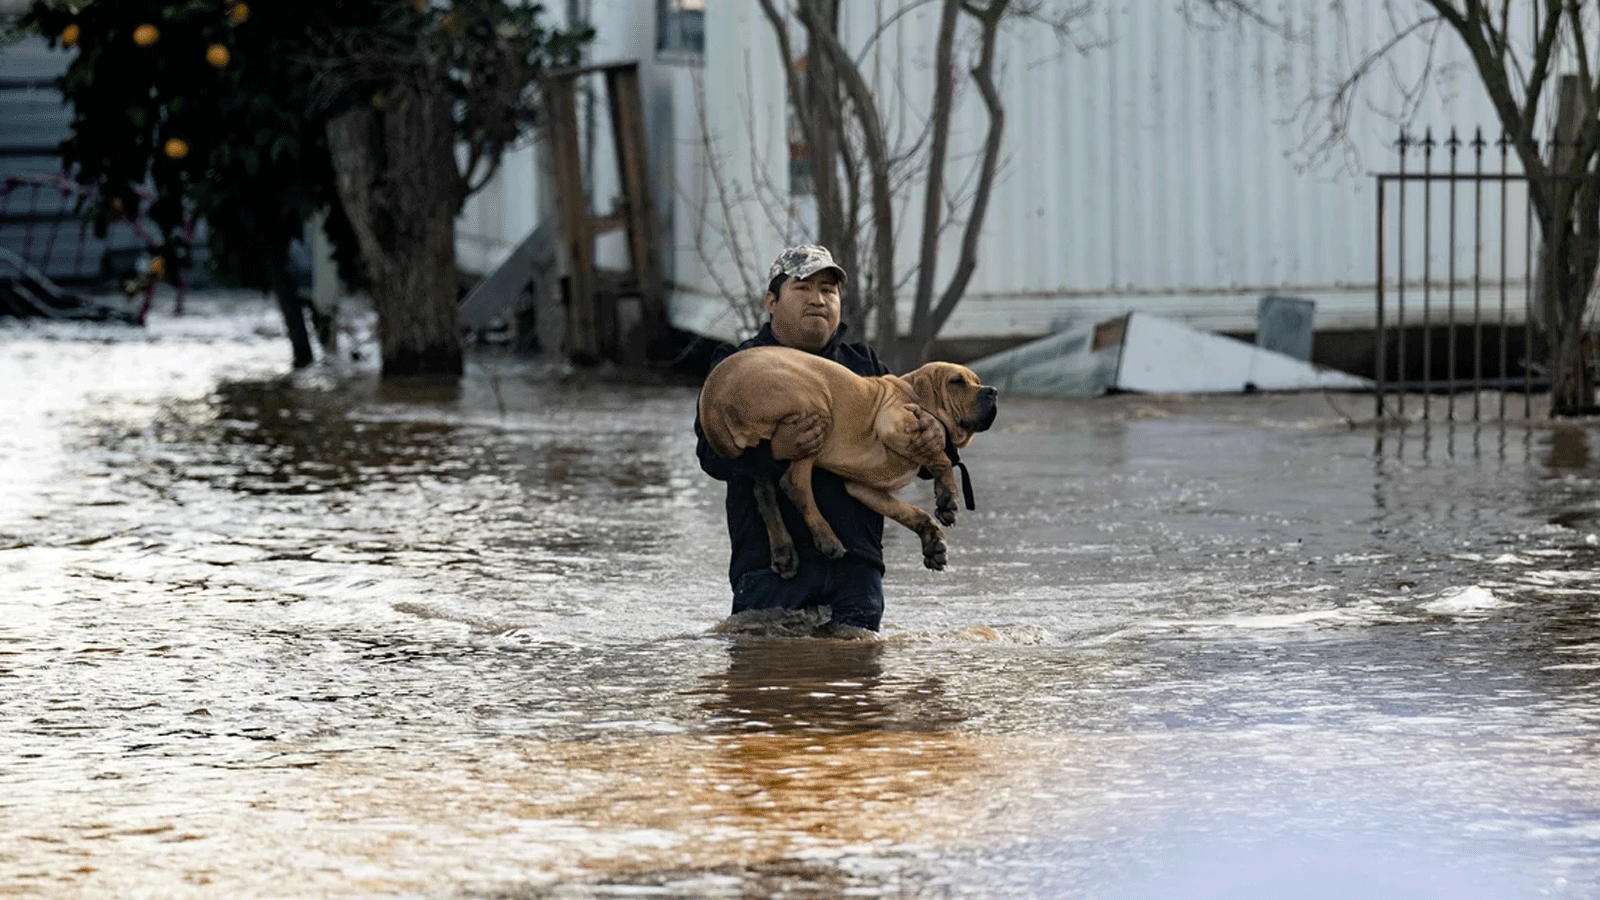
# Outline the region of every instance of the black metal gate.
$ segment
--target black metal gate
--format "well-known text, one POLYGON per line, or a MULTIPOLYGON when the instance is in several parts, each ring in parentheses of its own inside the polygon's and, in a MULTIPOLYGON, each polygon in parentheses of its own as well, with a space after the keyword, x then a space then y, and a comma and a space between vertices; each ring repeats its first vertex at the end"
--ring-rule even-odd
POLYGON ((1515 169, 1509 139, 1487 141, 1480 128, 1468 139, 1453 130, 1444 140, 1401 133, 1398 143, 1398 171, 1376 174, 1376 305, 1374 362, 1377 416, 1407 416, 1408 396, 1422 419, 1532 417, 1548 389, 1538 307, 1539 226, 1528 193, 1529 175, 1515 169))

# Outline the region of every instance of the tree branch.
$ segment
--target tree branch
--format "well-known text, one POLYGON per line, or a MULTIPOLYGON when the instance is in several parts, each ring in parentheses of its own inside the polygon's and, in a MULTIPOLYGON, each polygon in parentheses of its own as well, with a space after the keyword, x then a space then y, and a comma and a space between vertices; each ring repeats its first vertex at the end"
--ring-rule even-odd
POLYGON ((926 339, 929 343, 946 322, 964 293, 977 263, 977 247, 1003 144, 1005 113, 1000 93, 993 78, 998 30, 1009 0, 995 0, 985 9, 979 9, 969 2, 963 8, 982 23, 982 42, 979 60, 971 72, 985 103, 990 119, 977 188, 965 225, 961 250, 956 269, 932 315, 926 339))
POLYGON ((893 342, 897 337, 896 316, 892 292, 894 257, 893 211, 892 194, 888 181, 888 154, 881 122, 869 86, 834 33, 816 15, 815 0, 801 0, 797 11, 813 44, 827 54, 843 82, 861 128, 867 160, 874 231, 874 264, 876 272, 878 341, 893 342))
POLYGON ((919 263, 914 294, 911 335, 920 342, 928 332, 928 320, 932 305, 933 281, 936 272, 946 159, 948 152, 954 81, 953 47, 957 20, 963 9, 962 0, 943 0, 937 37, 930 127, 931 139, 927 160, 924 204, 919 263))

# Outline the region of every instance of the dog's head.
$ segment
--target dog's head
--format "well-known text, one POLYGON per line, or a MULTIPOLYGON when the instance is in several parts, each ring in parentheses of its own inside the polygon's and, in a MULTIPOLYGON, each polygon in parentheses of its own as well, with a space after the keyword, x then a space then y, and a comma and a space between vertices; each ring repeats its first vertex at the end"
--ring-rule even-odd
POLYGON ((976 433, 988 430, 996 419, 998 389, 983 385, 976 374, 965 366, 946 362, 930 362, 904 376, 915 392, 921 404, 943 424, 950 439, 957 448, 965 448, 976 433))

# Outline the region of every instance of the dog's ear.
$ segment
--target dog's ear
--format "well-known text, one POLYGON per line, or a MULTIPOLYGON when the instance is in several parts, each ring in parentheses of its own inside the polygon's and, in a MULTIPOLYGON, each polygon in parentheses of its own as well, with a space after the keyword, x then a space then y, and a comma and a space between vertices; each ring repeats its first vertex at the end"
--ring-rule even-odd
POLYGON ((952 363, 936 363, 931 366, 934 370, 931 391, 935 391, 941 412, 941 419, 945 424, 948 437, 955 447, 964 448, 972 441, 976 433, 974 419, 976 398, 982 387, 980 378, 967 367, 952 363))
POLYGON ((932 409, 943 409, 943 385, 939 370, 941 363, 928 363, 903 376, 923 405, 932 409))
POLYGON ((931 362, 917 369, 905 376, 924 409, 940 421, 945 430, 947 438, 958 448, 962 448, 972 441, 973 432, 961 424, 962 408, 958 392, 953 392, 952 381, 966 383, 962 375, 962 367, 946 362, 931 362))

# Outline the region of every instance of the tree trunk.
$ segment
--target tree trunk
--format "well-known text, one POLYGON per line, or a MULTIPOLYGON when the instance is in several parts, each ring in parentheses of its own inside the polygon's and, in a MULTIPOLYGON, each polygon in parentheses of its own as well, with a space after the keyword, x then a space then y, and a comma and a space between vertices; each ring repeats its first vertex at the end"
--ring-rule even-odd
POLYGON ((1551 377, 1551 416, 1592 414, 1595 410, 1595 389, 1588 372, 1589 342, 1583 327, 1588 299, 1600 257, 1594 236, 1581 227, 1572 227, 1563 222, 1557 226, 1563 230, 1558 239, 1547 244, 1546 282, 1550 296, 1549 370, 1551 377))
MULTIPOLYGON (((1551 416, 1584 415, 1594 411, 1594 387, 1588 374, 1587 341, 1583 330, 1587 303, 1600 253, 1594 221, 1600 206, 1595 186, 1582 180, 1556 181, 1539 187, 1551 195, 1549 225, 1545 230, 1544 296, 1542 305, 1548 329, 1548 362, 1551 379, 1551 416)), ((1552 172, 1575 175, 1587 171, 1587 157, 1580 154, 1581 130, 1594 105, 1581 78, 1567 74, 1558 81, 1557 112, 1550 163, 1552 172)))
MULTIPOLYGON (((893 193, 886 133, 870 87, 827 21, 823 20, 816 0, 800 3, 797 13, 808 34, 810 53, 823 53, 839 76, 844 94, 849 100, 861 129, 869 176, 873 240, 872 297, 866 298, 872 306, 876 322, 875 341, 885 362, 892 370, 900 371, 898 324, 895 306, 893 193)), ((857 296, 861 296, 861 280, 857 274, 857 296)))
MULTIPOLYGON (((829 54, 819 52, 806 55, 802 100, 804 104, 800 117, 811 159, 813 188, 818 214, 817 240, 830 249, 847 272, 856 273, 857 257, 854 235, 848 232, 839 168, 841 135, 839 131, 843 118, 838 76, 829 54)), ((864 326, 860 297, 856 290, 846 290, 842 302, 841 318, 860 334, 864 326)), ((832 31, 837 32, 839 17, 839 0, 818 0, 818 17, 832 31)))
POLYGON ((939 242, 945 215, 944 174, 948 159, 955 80, 954 63, 955 33, 961 5, 959 0, 943 0, 935 45, 934 88, 929 126, 930 140, 924 178, 925 188, 919 258, 914 291, 911 325, 902 352, 896 354, 908 367, 926 362, 935 327, 930 320, 939 253, 939 242))
POLYGON ((449 98, 417 84, 401 84, 367 105, 359 105, 331 120, 327 128, 339 195, 354 229, 370 284, 384 375, 440 375, 458 377, 463 373, 463 352, 457 324, 458 306, 454 249, 454 218, 464 195, 453 152, 453 128, 449 98))

